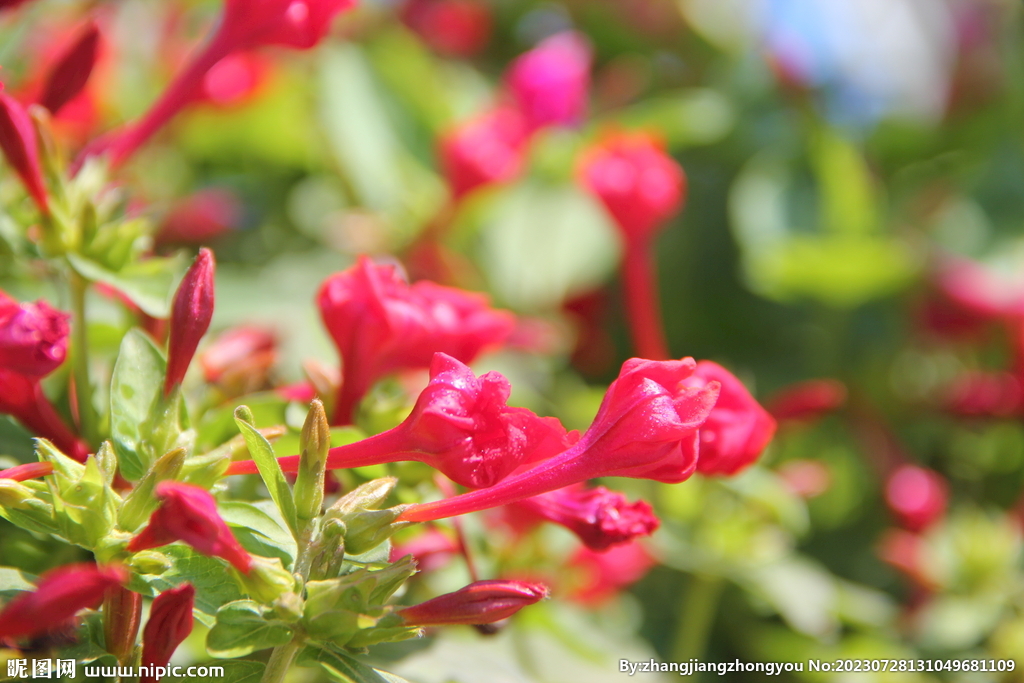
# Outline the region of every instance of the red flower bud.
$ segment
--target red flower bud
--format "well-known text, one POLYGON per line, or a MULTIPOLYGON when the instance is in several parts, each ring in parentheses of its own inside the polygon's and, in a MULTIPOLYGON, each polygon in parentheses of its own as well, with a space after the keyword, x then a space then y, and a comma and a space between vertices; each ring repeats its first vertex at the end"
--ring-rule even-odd
POLYGON ((163 546, 176 541, 184 541, 202 554, 223 558, 244 573, 248 573, 252 561, 250 556, 241 546, 217 511, 216 501, 211 494, 199 487, 170 480, 159 482, 155 489, 156 496, 163 502, 151 516, 147 527, 128 542, 127 551, 132 552, 163 546))
POLYGON ((51 570, 41 576, 35 591, 21 594, 6 605, 0 613, 0 638, 27 637, 41 634, 69 619, 82 609, 97 607, 103 600, 107 591, 126 582, 128 578, 127 572, 119 567, 98 567, 91 564, 82 563, 68 565, 51 570))
POLYGON ((583 546, 574 554, 569 563, 570 567, 580 569, 584 574, 584 581, 572 593, 573 599, 586 605, 595 605, 611 599, 623 589, 640 580, 657 562, 645 548, 638 541, 615 546, 604 552, 596 552, 583 546))
POLYGON ((503 344, 514 327, 514 317, 509 313, 491 309, 485 296, 422 281, 409 286, 399 275, 395 267, 375 264, 367 257, 361 257, 352 269, 331 276, 322 285, 318 295, 318 302, 324 323, 338 348, 342 361, 343 378, 335 411, 334 423, 350 425, 355 407, 375 381, 394 371, 429 367, 436 352, 446 353, 463 362, 470 362, 485 349, 503 344))
POLYGON ((95 22, 90 21, 72 46, 65 52, 52 69, 46 81, 39 101, 41 105, 55 115, 71 100, 77 96, 85 86, 96 63, 99 51, 100 36, 99 29, 95 22))
POLYGON ((428 521, 495 507, 602 476, 619 476, 651 479, 668 483, 678 483, 690 477, 696 469, 698 460, 698 430, 708 417, 718 395, 719 384, 713 380, 698 388, 689 387, 685 381, 691 377, 697 364, 691 358, 675 361, 651 361, 633 358, 625 362, 619 376, 610 386, 591 426, 575 446, 528 469, 508 477, 490 488, 475 491, 444 500, 411 506, 399 517, 399 521, 428 521))
POLYGON ((472 625, 493 623, 510 617, 523 608, 546 598, 549 592, 545 585, 511 580, 490 580, 474 582, 454 592, 397 611, 408 626, 472 625))
POLYGON ((544 520, 564 526, 578 536, 589 549, 597 551, 604 551, 612 547, 652 533, 661 525, 649 504, 642 500, 629 504, 623 494, 600 486, 588 489, 579 484, 518 501, 506 506, 506 514, 519 518, 512 523, 518 526, 544 520))
POLYGON ((545 39, 533 49, 517 58, 512 64, 507 74, 506 81, 516 104, 526 119, 529 129, 534 130, 551 125, 575 125, 581 123, 586 112, 589 83, 589 71, 592 59, 590 46, 582 35, 572 32, 563 32, 545 39))
POLYGON ((486 47, 491 31, 491 17, 487 6, 478 0, 413 0, 406 5, 402 15, 403 21, 437 52, 443 55, 457 57, 472 57, 486 47))
POLYGON ((904 527, 913 532, 920 532, 937 522, 944 516, 948 494, 946 481, 935 471, 913 465, 902 465, 890 476, 885 489, 885 498, 890 509, 904 527))
POLYGON ((41 170, 35 129, 31 119, 23 106, 15 99, 0 91, 0 146, 9 164, 19 176, 40 210, 44 213, 49 212, 47 192, 41 170))
MULTIPOLYGON (((166 666, 175 650, 191 632, 193 627, 193 610, 195 590, 192 584, 186 582, 163 592, 153 600, 149 618, 143 632, 141 665, 150 668, 166 666)), ((139 683, 154 683, 158 680, 154 675, 140 677, 139 683)))
MULTIPOLYGON (((510 407, 505 404, 511 390, 508 380, 494 371, 477 378, 470 368, 449 356, 438 352, 431 366, 431 380, 419 396, 410 416, 395 428, 361 441, 331 449, 327 461, 327 469, 349 468, 402 460, 413 460, 423 462, 439 470, 455 482, 471 488, 485 488, 493 485, 524 463, 543 460, 571 446, 579 436, 574 432, 569 435, 555 418, 540 418, 527 409, 510 407)), ((226 474, 256 473, 253 461, 240 461, 231 464, 226 474)), ((299 456, 278 458, 284 472, 297 472, 299 456)))
POLYGON ((33 303, 18 303, 0 292, 0 367, 31 377, 42 377, 51 373, 65 361, 68 344, 70 315, 52 308, 43 299, 33 303))
POLYGON ((710 361, 701 361, 697 365, 692 378, 687 381, 688 386, 701 387, 713 382, 721 386, 717 402, 700 430, 700 456, 696 469, 704 475, 733 475, 756 461, 773 436, 776 428, 776 422, 752 396, 738 379, 723 367, 710 361))
POLYGON ((0 479, 7 479, 15 481, 24 481, 51 474, 53 470, 53 463, 46 461, 27 463, 3 470, 0 470, 0 479))
POLYGON ((846 387, 842 382, 832 379, 813 379, 789 385, 775 394, 768 402, 768 411, 778 422, 812 422, 839 408, 845 403, 847 394, 846 387))
POLYGON ((230 231, 239 225, 242 215, 242 206, 237 196, 229 190, 216 188, 209 188, 194 193, 176 204, 165 217, 155 238, 158 245, 200 244, 208 242, 230 231))
POLYGON ((609 136, 586 152, 579 165, 581 181, 605 206, 628 243, 634 241, 647 244, 661 225, 681 209, 686 195, 687 183, 683 169, 648 135, 640 133, 623 134, 609 136))
POLYGON ((520 174, 524 163, 526 136, 525 123, 519 113, 509 108, 500 108, 485 113, 450 130, 440 138, 438 148, 440 164, 456 202, 474 189, 512 180, 520 174))
POLYGON ((48 439, 65 454, 80 462, 84 462, 89 452, 88 446, 81 441, 63 421, 45 395, 37 377, 31 377, 0 367, 0 413, 11 415, 35 435, 48 439))
POLYGON ((164 390, 165 395, 170 393, 183 379, 201 339, 209 327, 214 312, 214 282, 215 262, 211 250, 203 248, 185 275, 176 292, 172 307, 167 367, 164 390))

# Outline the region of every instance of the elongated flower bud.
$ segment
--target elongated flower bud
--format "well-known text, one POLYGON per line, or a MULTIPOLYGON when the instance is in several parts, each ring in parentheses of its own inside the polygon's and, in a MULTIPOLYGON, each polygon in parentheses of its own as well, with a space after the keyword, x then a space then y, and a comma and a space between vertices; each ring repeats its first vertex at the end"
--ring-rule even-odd
POLYGON ((407 626, 473 625, 493 623, 508 618, 523 608, 546 598, 549 592, 545 585, 511 580, 476 581, 456 591, 397 611, 407 626))
POLYGON ((104 633, 106 650, 115 656, 120 663, 124 664, 129 661, 135 647, 136 639, 141 622, 142 595, 120 586, 108 591, 104 604, 104 633))
POLYGON ((328 454, 330 447, 330 428, 322 402, 315 398, 311 405, 300 435, 300 453, 294 490, 297 514, 301 520, 307 521, 320 515, 324 492, 324 483, 328 454))
POLYGON ((31 377, 42 377, 51 373, 65 361, 68 344, 70 315, 52 308, 43 299, 33 303, 18 303, 0 292, 0 367, 31 377))
POLYGON ((42 461, 19 465, 5 470, 0 470, 0 479, 7 479, 15 481, 24 481, 51 474, 53 471, 53 463, 42 461))
POLYGON ((453 197, 457 201, 475 189, 512 180, 520 174, 524 165, 527 134, 525 122, 517 111, 507 108, 499 108, 459 125, 445 133, 439 140, 438 156, 453 197))
POLYGON ((25 109, 17 100, 0 91, 0 147, 3 151, 8 163, 20 177, 27 190, 43 213, 48 213, 48 197, 41 170, 37 141, 32 121, 25 109))
POLYGON ((55 116, 62 107, 80 93, 88 81, 96 62, 99 52, 100 34, 99 29, 95 22, 90 21, 75 42, 60 58, 51 71, 46 81, 39 102, 55 116))
POLYGON ((164 390, 165 395, 169 394, 183 379, 201 339, 209 327, 214 312, 214 282, 215 262, 211 250, 203 248, 179 285, 172 305, 167 367, 164 390))
MULTIPOLYGON (((191 583, 187 582, 163 592, 155 598, 152 604, 150 615, 143 632, 143 645, 141 665, 153 671, 155 667, 162 667, 166 666, 175 650, 191 632, 193 627, 193 610, 195 590, 191 583)), ((155 683, 158 679, 151 674, 140 678, 139 683, 155 683)))
POLYGON ((248 573, 253 559, 241 546, 217 511, 216 501, 210 493, 198 487, 174 481, 161 481, 155 488, 156 496, 162 500, 160 507, 152 514, 148 526, 127 543, 127 551, 132 552, 159 547, 179 540, 185 542, 203 554, 225 559, 243 573, 248 573))
POLYGON ((41 634, 69 619, 82 609, 97 607, 103 600, 108 591, 119 586, 128 580, 127 572, 119 567, 100 567, 90 564, 83 563, 63 566, 45 573, 40 578, 35 591, 21 594, 6 605, 0 613, 0 638, 28 637, 41 634))

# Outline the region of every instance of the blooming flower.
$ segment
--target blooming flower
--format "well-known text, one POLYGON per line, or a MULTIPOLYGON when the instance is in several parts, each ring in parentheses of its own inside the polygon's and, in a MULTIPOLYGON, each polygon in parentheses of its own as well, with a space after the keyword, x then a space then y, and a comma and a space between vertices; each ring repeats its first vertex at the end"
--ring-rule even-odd
POLYGON ((543 520, 547 520, 565 527, 578 536, 588 548, 599 552, 642 536, 650 535, 661 525, 649 504, 642 500, 629 504, 623 494, 600 486, 587 489, 581 484, 567 487, 515 502, 505 507, 506 516, 510 518, 514 527, 530 527, 543 520))
POLYGON ((127 548, 130 553, 166 545, 180 540, 185 542, 203 554, 225 559, 243 573, 248 573, 253 559, 241 546, 217 511, 216 501, 211 494, 199 487, 170 480, 165 480, 156 485, 155 494, 162 502, 150 518, 148 526, 128 542, 127 548))
POLYGON ((887 504, 902 526, 912 532, 919 532, 934 524, 944 516, 948 495, 948 487, 944 479, 935 471, 909 464, 900 467, 891 475, 886 484, 885 495, 887 504))
POLYGON ((171 322, 164 393, 169 394, 173 388, 181 383, 202 337, 206 333, 212 319, 214 307, 214 281, 215 261, 211 251, 205 248, 201 250, 177 289, 171 311, 171 322))
POLYGON ((64 53, 53 67, 44 85, 39 103, 55 116, 70 101, 80 93, 88 81, 99 55, 100 35, 96 22, 90 21, 73 44, 64 53))
POLYGON ((510 617, 521 609, 547 597, 549 591, 544 585, 511 580, 490 580, 474 582, 454 592, 439 596, 420 604, 398 610, 397 614, 401 616, 407 626, 473 625, 494 623, 510 617))
POLYGON ((545 39, 534 48, 516 59, 511 65, 506 77, 506 83, 517 106, 525 118, 529 129, 533 130, 552 125, 575 125, 581 122, 586 112, 592 51, 583 35, 572 32, 563 32, 545 39))
POLYGON ((523 169, 527 136, 525 121, 516 110, 505 107, 492 110, 453 128, 441 136, 438 146, 440 164, 455 200, 460 200, 470 192, 478 188, 511 180, 517 177, 523 169))
POLYGON ((581 570, 583 574, 583 582, 572 591, 572 599, 584 604, 593 605, 605 602, 617 595, 621 590, 640 580, 657 562, 647 550, 638 541, 615 546, 604 552, 598 552, 582 546, 570 559, 569 566, 581 570))
MULTIPOLYGON (((149 618, 143 632, 141 665, 154 672, 154 667, 166 666, 175 650, 191 632, 193 627, 193 609, 195 590, 192 584, 186 582, 163 592, 153 600, 149 618)), ((141 677, 139 683, 155 683, 158 679, 154 676, 150 675, 141 677)))
POLYGON ((41 576, 35 591, 23 593, 11 601, 0 612, 0 638, 28 637, 41 634, 71 618, 80 610, 97 607, 102 601, 107 592, 127 581, 128 577, 126 570, 116 566, 101 567, 84 563, 63 566, 49 571, 41 576))
POLYGON ((701 361, 697 365, 692 377, 687 383, 691 386, 704 386, 713 381, 721 386, 717 402, 700 430, 700 457, 696 469, 703 474, 732 475, 756 461, 773 436, 777 423, 752 396, 738 379, 723 367, 710 361, 701 361))
POLYGON ((323 283, 317 297, 323 321, 340 352, 343 377, 335 410, 334 423, 350 425, 356 406, 374 382, 393 371, 429 367, 436 352, 445 353, 463 362, 470 362, 485 349, 501 345, 514 328, 514 317, 509 313, 491 309, 485 296, 422 281, 409 286, 392 266, 375 264, 367 257, 361 257, 353 268, 331 276, 323 283))
MULTIPOLYGON (((438 352, 431 366, 431 380, 420 395, 410 415, 397 427, 364 440, 331 449, 327 459, 327 469, 349 468, 402 460, 413 460, 423 462, 437 469, 455 482, 471 488, 484 488, 492 486, 522 464, 545 459, 568 448, 575 441, 576 433, 568 434, 556 419, 539 417, 524 408, 507 407, 506 402, 511 388, 507 379, 495 371, 476 377, 470 368, 449 356, 438 352)), ((255 473, 256 467, 251 460, 231 463, 227 474, 255 473)), ((283 471, 297 471, 299 456, 278 458, 283 471)))
POLYGON ((699 387, 690 387, 686 381, 693 374, 696 364, 691 358, 675 361, 651 361, 633 358, 625 362, 618 377, 610 386, 591 426, 576 445, 525 470, 508 477, 490 488, 467 493, 444 500, 411 506, 400 515, 399 521, 428 521, 495 507, 602 476, 619 476, 651 479, 667 483, 678 483, 690 477, 698 466, 698 430, 707 418, 718 396, 719 382, 712 380, 699 387))
POLYGON ((49 213, 47 189, 41 171, 39 155, 34 126, 26 110, 17 100, 3 92, 0 92, 0 146, 9 164, 19 176, 30 195, 43 213, 49 213))
POLYGON ((18 303, 0 291, 0 367, 31 377, 42 377, 51 373, 65 361, 68 344, 70 315, 52 308, 44 301, 40 300, 35 303, 18 303))

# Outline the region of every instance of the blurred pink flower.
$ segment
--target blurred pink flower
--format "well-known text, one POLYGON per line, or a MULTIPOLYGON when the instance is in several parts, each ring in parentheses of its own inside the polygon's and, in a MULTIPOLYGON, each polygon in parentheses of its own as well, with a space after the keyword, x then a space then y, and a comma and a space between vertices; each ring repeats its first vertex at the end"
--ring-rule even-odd
POLYGON ((563 32, 545 39, 534 48, 516 59, 510 67, 506 76, 506 82, 513 99, 531 131, 550 125, 576 125, 581 123, 586 113, 590 79, 589 74, 592 58, 592 51, 585 37, 575 32, 563 32))

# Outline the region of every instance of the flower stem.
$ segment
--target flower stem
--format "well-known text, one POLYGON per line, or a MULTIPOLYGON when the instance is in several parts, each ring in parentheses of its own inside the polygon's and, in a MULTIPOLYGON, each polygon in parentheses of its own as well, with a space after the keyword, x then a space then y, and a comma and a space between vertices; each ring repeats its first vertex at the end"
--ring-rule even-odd
POLYGON ((71 340, 74 365, 75 395, 81 432, 87 442, 91 445, 96 442, 98 425, 93 400, 89 366, 86 306, 86 293, 89 282, 72 269, 70 273, 70 283, 73 319, 72 336, 71 340))
POLYGON ((674 661, 687 661, 693 658, 701 658, 704 654, 717 611, 718 603, 724 584, 722 577, 693 574, 681 605, 679 623, 676 633, 672 653, 674 661))
POLYGON ((303 642, 302 637, 297 637, 287 643, 274 648, 266 666, 261 683, 282 683, 284 680, 294 658, 303 642))
POLYGON ((626 311, 635 352, 642 358, 653 360, 665 360, 670 358, 660 308, 656 282, 656 270, 650 246, 645 240, 629 240, 626 245, 624 259, 622 265, 622 280, 625 293, 626 311))

